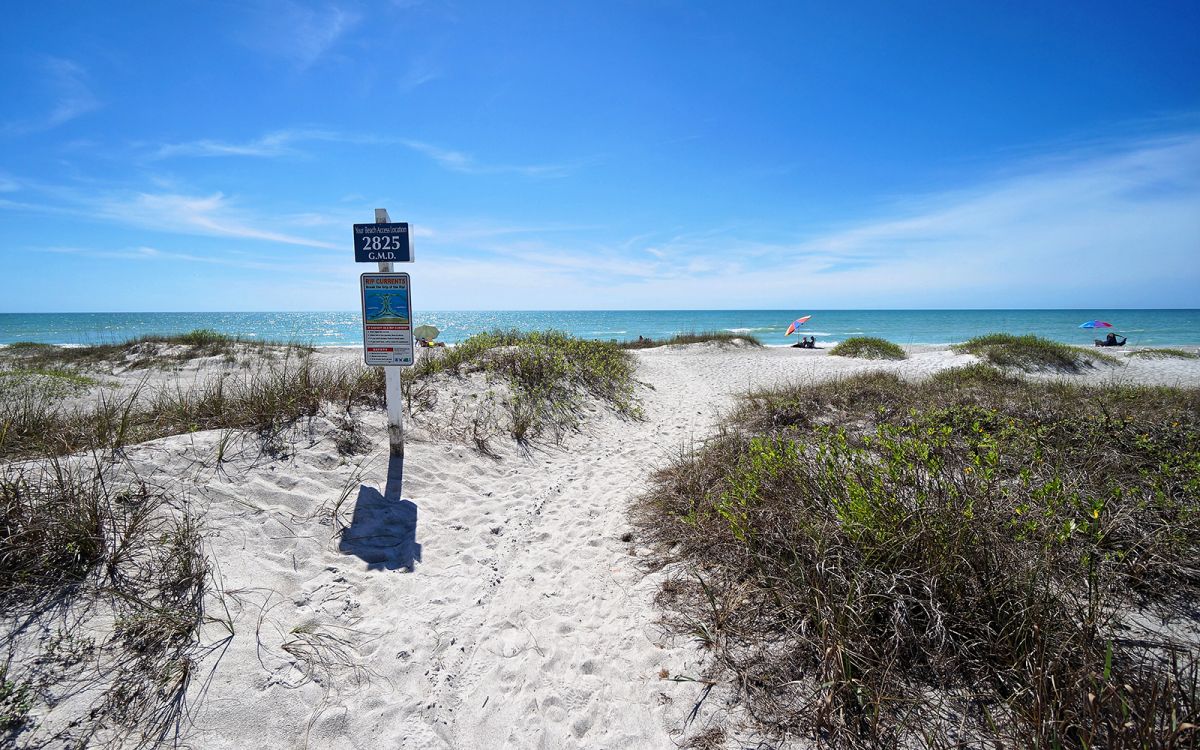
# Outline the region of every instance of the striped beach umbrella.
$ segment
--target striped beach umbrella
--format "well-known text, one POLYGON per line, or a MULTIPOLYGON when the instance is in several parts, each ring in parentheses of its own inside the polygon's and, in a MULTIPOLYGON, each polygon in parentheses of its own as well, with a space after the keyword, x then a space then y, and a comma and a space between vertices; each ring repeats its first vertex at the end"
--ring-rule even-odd
POLYGON ((795 332, 802 325, 808 321, 811 317, 811 315, 807 315, 799 318, 792 322, 785 333, 785 337, 795 332))

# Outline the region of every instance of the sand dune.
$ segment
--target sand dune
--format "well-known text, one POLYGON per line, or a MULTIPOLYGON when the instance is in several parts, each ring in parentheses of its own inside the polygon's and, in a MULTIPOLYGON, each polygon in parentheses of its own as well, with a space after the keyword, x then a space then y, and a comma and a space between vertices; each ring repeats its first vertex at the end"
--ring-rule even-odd
MULTIPOLYGON (((411 424, 405 461, 388 460, 383 414, 359 413, 364 452, 345 455, 345 424, 324 416, 298 426, 264 452, 261 440, 212 430, 157 440, 128 450, 131 467, 152 483, 170 485, 202 514, 217 589, 207 597, 207 612, 216 618, 202 633, 215 648, 199 665, 189 694, 190 722, 182 741, 195 748, 571 748, 669 748, 703 727, 722 700, 718 690, 689 725, 688 716, 703 692, 704 654, 685 639, 668 637, 658 625, 653 599, 663 578, 643 565, 626 519, 651 470, 687 441, 703 439, 739 394, 764 385, 821 379, 881 368, 915 378, 975 360, 942 347, 916 347, 903 362, 870 362, 829 356, 826 351, 698 345, 636 351, 644 420, 629 420, 593 404, 579 432, 529 450, 498 440, 491 458, 419 421, 411 424)), ((1072 378, 1200 386, 1200 360, 1130 359, 1125 367, 1104 367, 1072 378)), ((321 350, 317 358, 355 358, 354 350, 321 350)), ((213 374, 201 368, 174 377, 203 378, 213 374)))

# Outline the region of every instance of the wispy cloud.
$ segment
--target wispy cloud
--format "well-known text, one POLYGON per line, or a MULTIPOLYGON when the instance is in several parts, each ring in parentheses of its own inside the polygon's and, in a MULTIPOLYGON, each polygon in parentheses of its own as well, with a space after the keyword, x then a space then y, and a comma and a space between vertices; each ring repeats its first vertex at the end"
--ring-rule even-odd
POLYGON ((152 153, 152 158, 163 159, 174 157, 206 157, 227 156, 276 157, 300 154, 295 145, 308 141, 350 141, 352 137, 328 131, 303 129, 291 129, 272 132, 253 140, 242 142, 229 142, 207 139, 158 146, 152 153))
POLYGON ((90 88, 88 72, 81 66, 70 60, 54 57, 46 57, 40 64, 41 85, 53 103, 49 112, 39 117, 9 122, 0 127, 0 132, 10 135, 20 135, 54 128, 99 108, 101 104, 90 88))
POLYGON ((291 63, 301 70, 306 70, 330 53, 338 42, 362 21, 361 15, 348 7, 332 3, 322 4, 307 4, 290 0, 270 0, 256 4, 251 27, 242 32, 241 37, 248 46, 291 63))
POLYGON ((411 60, 406 68, 397 81, 397 85, 400 91, 408 92, 441 77, 442 73, 440 69, 430 57, 418 56, 411 60))
POLYGON ((241 157, 270 158, 307 155, 301 144, 318 142, 380 146, 402 146, 426 157, 448 170, 465 174, 515 174, 530 177, 560 177, 568 174, 580 166, 583 162, 568 162, 537 164, 513 164, 495 163, 479 159, 464 151, 443 147, 418 140, 380 136, 369 134, 340 132, 315 128, 293 128, 275 131, 248 141, 228 141, 208 139, 157 145, 148 156, 152 159, 166 159, 176 157, 241 157))
POLYGON ((21 202, 0 198, 0 208, 20 213, 64 216, 79 219, 109 222, 130 227, 183 235, 234 238, 324 249, 343 249, 342 245, 302 234, 276 231, 273 227, 281 225, 310 228, 320 226, 314 214, 271 215, 241 206, 220 192, 203 195, 190 195, 168 187, 158 192, 109 190, 93 186, 88 189, 52 184, 30 183, 24 186, 33 198, 21 202), (292 215, 301 217, 300 221, 290 222, 292 215))
POLYGON ((145 245, 130 249, 113 250, 73 247, 53 247, 39 248, 45 252, 110 260, 126 260, 160 262, 180 262, 199 263, 254 270, 279 270, 279 264, 209 255, 172 251, 165 251, 145 245))
POLYGON ((579 163, 552 163, 529 165, 482 163, 469 154, 461 151, 449 149, 417 140, 400 140, 401 144, 428 157, 449 170, 469 174, 500 174, 504 173, 517 174, 533 177, 553 177, 564 176, 578 167, 579 163))
POLYGON ((175 233, 241 238, 325 249, 340 249, 339 245, 301 236, 274 231, 262 227, 267 221, 244 216, 220 192, 200 197, 167 193, 139 193, 128 196, 109 196, 90 202, 96 217, 134 226, 175 233))

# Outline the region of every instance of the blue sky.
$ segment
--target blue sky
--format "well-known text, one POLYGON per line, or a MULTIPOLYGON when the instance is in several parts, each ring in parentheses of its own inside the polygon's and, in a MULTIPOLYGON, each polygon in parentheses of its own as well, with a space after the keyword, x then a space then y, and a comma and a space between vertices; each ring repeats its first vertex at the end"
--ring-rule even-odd
POLYGON ((1200 307, 1200 4, 1193 2, 544 2, 247 2, 21 3, 5 7, 0 39, 0 312, 357 309, 357 274, 373 267, 353 262, 351 227, 382 207, 414 228, 417 263, 411 264, 414 304, 425 309, 1200 307))

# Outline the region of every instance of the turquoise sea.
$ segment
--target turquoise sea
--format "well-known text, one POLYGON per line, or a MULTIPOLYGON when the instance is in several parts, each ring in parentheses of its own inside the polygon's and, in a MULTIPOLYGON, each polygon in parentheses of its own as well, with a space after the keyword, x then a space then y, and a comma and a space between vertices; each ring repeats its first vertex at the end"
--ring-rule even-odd
MULTIPOLYGON (((1200 310, 796 310, 533 311, 415 311, 414 323, 436 325, 442 332, 439 339, 453 344, 477 332, 495 329, 559 330, 588 339, 664 338, 679 333, 718 330, 752 334, 768 345, 784 345, 796 339, 783 337, 790 322, 803 314, 813 316, 800 333, 815 336, 819 344, 831 344, 854 335, 878 336, 900 344, 946 344, 993 332, 1030 333, 1067 343, 1087 344, 1104 333, 1077 328, 1082 322, 1097 319, 1113 323, 1113 329, 1136 346, 1200 345, 1200 310)), ((107 313, 0 313, 0 344, 25 341, 65 344, 110 343, 149 334, 175 334, 203 328, 248 338, 349 346, 361 344, 361 313, 351 312, 107 313)))

